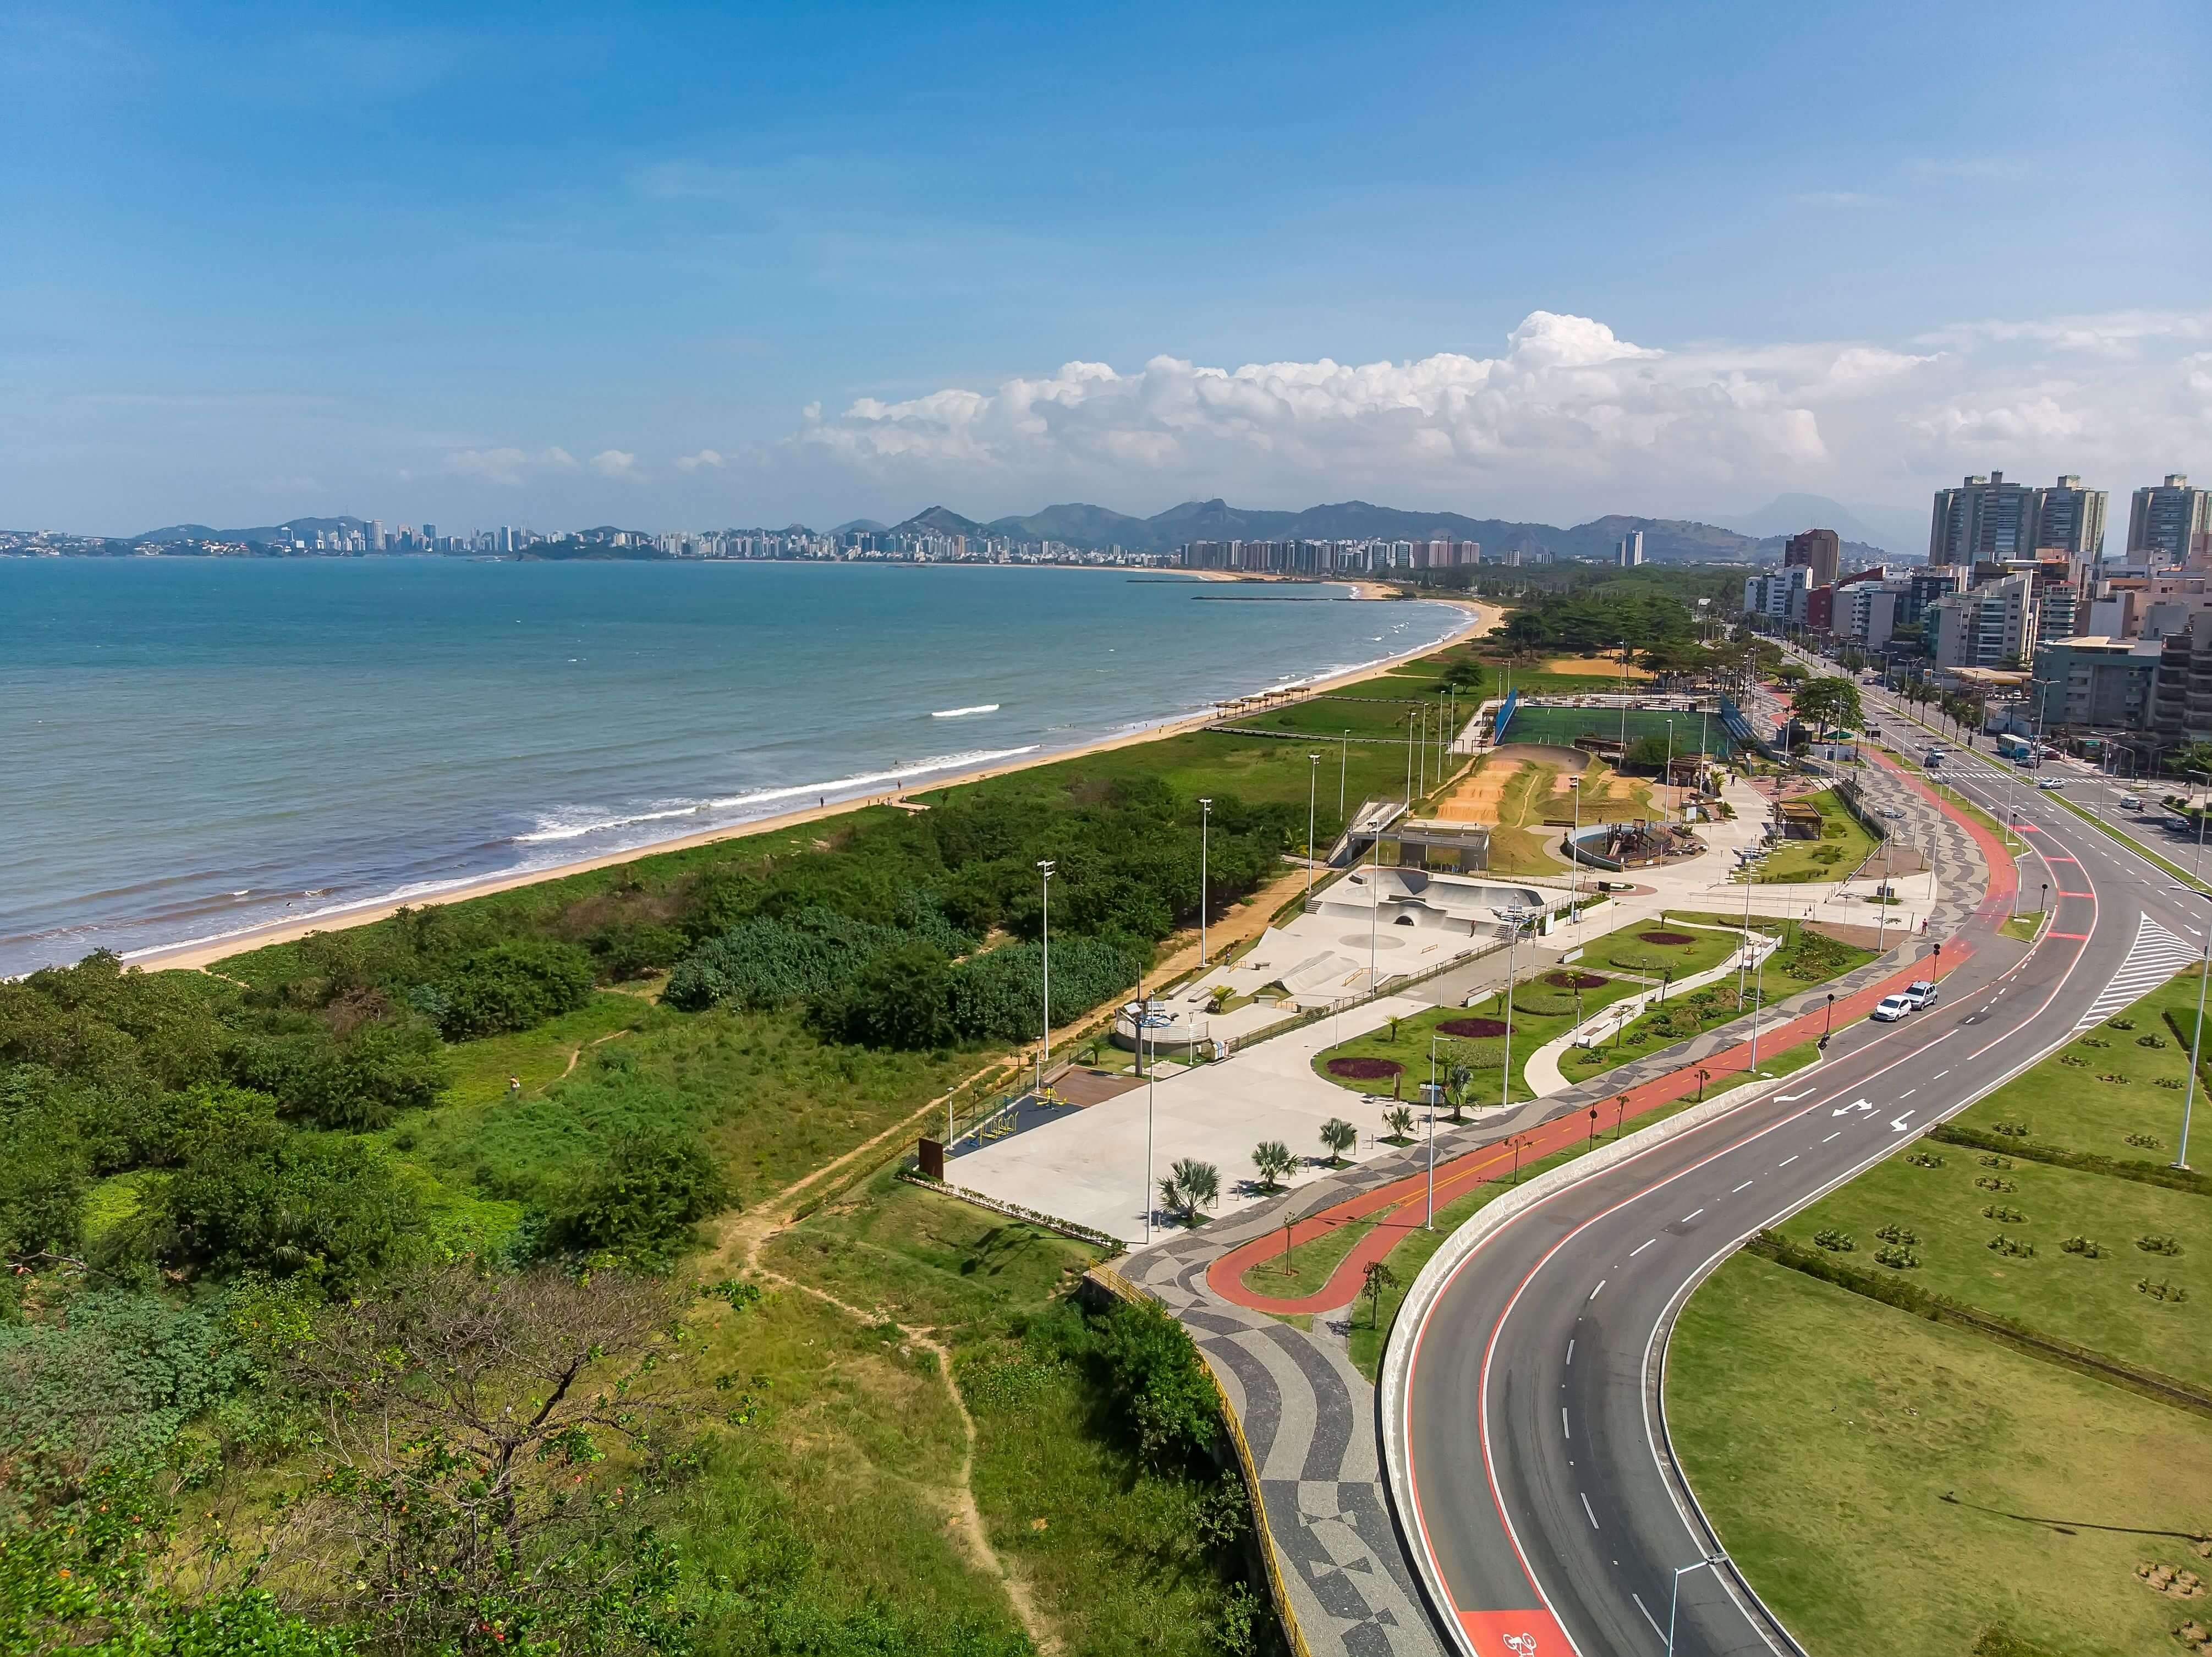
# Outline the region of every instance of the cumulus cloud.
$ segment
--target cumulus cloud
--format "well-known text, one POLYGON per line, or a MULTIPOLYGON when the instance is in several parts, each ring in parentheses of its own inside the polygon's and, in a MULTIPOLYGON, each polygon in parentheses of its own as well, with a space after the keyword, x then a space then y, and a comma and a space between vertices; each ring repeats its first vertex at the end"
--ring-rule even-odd
POLYGON ((636 454, 609 448, 594 456, 589 463, 592 470, 603 477, 635 479, 640 475, 635 470, 636 454))
POLYGON ((520 485, 528 472, 574 472, 579 466, 573 456, 560 447, 552 446, 533 452, 513 446, 488 449, 466 449, 452 452, 446 459, 450 470, 510 487, 520 485))
POLYGON ((1594 319, 1536 311, 1512 330, 1497 356, 1441 353, 1403 362, 1273 361, 1221 368, 1163 355, 1132 372, 1081 360, 987 391, 954 386, 900 400, 861 397, 832 416, 813 404, 786 448, 878 482, 948 490, 960 485, 1008 499, 1040 488, 1131 485, 1156 499, 1167 487, 1329 495, 1400 488, 1501 507, 1511 501, 1662 511, 1787 487, 1898 500, 1954 470, 1989 466, 2111 474, 2112 488, 2167 465, 2212 434, 2205 390, 2212 354, 2182 350, 2212 336, 2203 317, 2145 313, 1963 325, 1900 348, 1877 341, 1646 347, 1594 319))
POLYGON ((723 456, 712 448, 702 448, 695 454, 678 456, 673 463, 678 470, 688 473, 704 469, 720 470, 725 464, 723 456))

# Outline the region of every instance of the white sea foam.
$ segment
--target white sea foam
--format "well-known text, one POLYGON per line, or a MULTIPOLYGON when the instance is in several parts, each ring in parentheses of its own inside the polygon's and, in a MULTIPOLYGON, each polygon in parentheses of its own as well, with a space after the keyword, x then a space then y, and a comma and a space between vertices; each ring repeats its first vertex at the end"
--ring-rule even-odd
POLYGON ((1000 711, 1000 704, 994 703, 933 711, 931 717, 937 719, 954 719, 994 713, 1000 711))

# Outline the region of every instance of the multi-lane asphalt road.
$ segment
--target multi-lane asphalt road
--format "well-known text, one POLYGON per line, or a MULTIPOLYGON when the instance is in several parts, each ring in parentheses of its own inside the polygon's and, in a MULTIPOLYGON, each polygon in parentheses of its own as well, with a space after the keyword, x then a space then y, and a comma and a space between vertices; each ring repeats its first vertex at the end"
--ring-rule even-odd
MULTIPOLYGON (((2022 907, 2037 908, 2047 877, 2056 913, 2033 949, 1999 936, 2002 904, 1974 907, 1975 893, 1947 894, 1968 912, 1953 933, 1972 953, 1945 980, 1937 1005, 1896 1024, 1857 1023, 1838 1031, 1824 1063, 1780 1092, 1655 1147, 1541 1200, 1486 1239, 1459 1266, 1406 1338, 1415 1341, 1406 1392, 1404 1442, 1414 1512, 1404 1515, 1449 1604, 1439 1608, 1478 1657, 1552 1657, 1571 1650, 1585 1657, 1665 1651, 1671 1592, 1678 1572, 1717 1551, 1672 1464, 1660 1393, 1667 1332, 1681 1301, 1745 1237, 1802 1206, 1991 1089, 2062 1041, 2197 957, 2210 905, 2053 802, 2019 810, 2025 832, 2022 907)), ((1686 1654, 1790 1652, 1789 1635, 1771 1623, 1726 1563, 1681 1575, 1674 1650, 1686 1654)), ((1907 813, 1905 827, 1933 833, 1931 807, 1901 779, 1881 784, 1907 813)), ((1994 815, 2001 812, 2011 779, 1970 776, 1958 780, 1994 815)))

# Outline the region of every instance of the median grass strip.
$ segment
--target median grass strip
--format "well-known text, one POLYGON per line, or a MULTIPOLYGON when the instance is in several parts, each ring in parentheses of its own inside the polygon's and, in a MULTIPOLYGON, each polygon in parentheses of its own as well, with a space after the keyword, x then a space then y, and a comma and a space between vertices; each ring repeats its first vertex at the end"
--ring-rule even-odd
POLYGON ((2128 1534, 2098 1526, 2183 1533, 2201 1529, 2212 1508, 2212 1423, 2039 1362, 1960 1330, 1918 1319, 1753 1256, 1735 1256, 1689 1301, 1669 1344, 1665 1396, 1672 1443, 1723 1545, 1770 1605, 1814 1657, 1954 1657, 1979 1650, 2028 1650, 2073 1657, 2174 1649, 2167 1631, 2196 1611, 2140 1582, 2136 1565, 2159 1560, 2212 1573, 2185 1536, 2128 1534), (1992 1630, 2008 1630, 2022 1645, 1978 1644, 1992 1630))
POLYGON ((2188 1075, 2190 1037, 2194 1030, 2199 975, 2190 970, 2095 1027, 2081 1032, 2057 1053, 1952 1120, 1956 1127, 2121 1162, 2162 1167, 2174 1158, 2188 1075))
MULTIPOLYGON (((1433 1229, 1415 1227, 1384 1259, 1396 1280, 1374 1305, 1364 1296, 1350 1308, 1349 1354, 1355 1366, 1371 1381, 1376 1380, 1386 1342, 1410 1286, 1422 1267, 1449 1235, 1482 1208, 1531 1176, 1577 1158, 1621 1132, 1605 1113, 1601 1115, 1597 1139, 1583 1138, 1559 1152, 1521 1164, 1516 1176, 1510 1169, 1437 1209, 1433 1229)), ((1788 1049, 1762 1064, 1759 1073, 1738 1072, 1719 1080, 1703 1096, 1706 1101, 1758 1080, 1790 1075, 1812 1065, 1820 1058, 1816 1044, 1807 1042, 1788 1049)), ((1694 1096, 1665 1105, 1638 1117, 1633 1132, 1702 1102, 1694 1096)), ((1416 1203, 1405 1210, 1417 1221, 1422 1212, 1416 1203)))

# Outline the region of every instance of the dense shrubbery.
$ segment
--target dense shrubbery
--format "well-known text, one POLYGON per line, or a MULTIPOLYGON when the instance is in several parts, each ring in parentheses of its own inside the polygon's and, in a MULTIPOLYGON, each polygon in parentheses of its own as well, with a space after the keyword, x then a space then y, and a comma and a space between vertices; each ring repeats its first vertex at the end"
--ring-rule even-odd
POLYGON ((333 1289, 362 1281, 400 1263, 422 1226, 417 1199, 375 1149, 358 1138, 289 1130, 270 1120, 247 1120, 228 1126, 198 1144, 179 1168, 149 1183, 140 1215, 108 1234, 102 1263, 115 1271, 147 1258, 173 1268, 229 1273, 254 1271, 276 1278, 301 1276, 333 1289))
POLYGON ((1220 1430, 1218 1399, 1195 1348, 1181 1326, 1158 1307, 1116 1301, 1103 1313, 1085 1319, 1068 1306, 1030 1324, 1027 1339, 1060 1358, 1081 1363, 1100 1376, 1124 1429, 1133 1437, 1145 1458, 1158 1466, 1195 1467, 1207 1463, 1220 1430))
POLYGON ((730 1205, 728 1185, 707 1147, 696 1136, 660 1127, 625 1136, 556 1197, 552 1207, 547 1240, 555 1248, 585 1253, 609 1253, 643 1264, 659 1263, 690 1238, 695 1224, 730 1205))
POLYGON ((526 1029, 584 1005, 592 993, 594 974, 591 956, 577 946, 529 938, 503 943, 469 954, 452 964, 431 986, 444 1004, 437 1023, 447 1040, 460 1041, 526 1029))

